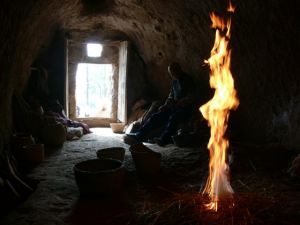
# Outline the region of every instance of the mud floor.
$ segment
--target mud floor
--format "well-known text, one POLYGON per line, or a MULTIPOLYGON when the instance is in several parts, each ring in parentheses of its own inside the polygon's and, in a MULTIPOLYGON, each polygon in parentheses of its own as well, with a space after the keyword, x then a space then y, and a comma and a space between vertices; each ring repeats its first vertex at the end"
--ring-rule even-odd
MULTIPOLYGON (((29 198, 0 220, 0 225, 61 225, 68 224, 72 225, 121 224, 215 224, 219 221, 206 222, 191 220, 184 223, 178 219, 176 213, 172 216, 173 220, 166 218, 160 222, 163 216, 161 212, 166 204, 174 199, 187 194, 196 196, 205 183, 208 165, 208 155, 205 143, 197 148, 181 148, 171 145, 160 147, 154 144, 147 144, 148 147, 162 154, 161 169, 160 174, 154 177, 144 177, 136 173, 128 145, 123 143, 122 134, 113 134, 109 128, 93 128, 93 133, 83 136, 80 140, 65 142, 63 146, 59 149, 48 150, 47 156, 44 162, 30 171, 29 176, 40 181, 36 190, 29 198), (123 192, 110 198, 81 198, 74 179, 73 168, 74 164, 83 160, 96 158, 96 150, 109 147, 124 147, 126 151, 124 163, 126 170, 125 184, 123 192)), ((231 224, 300 224, 300 188, 299 181, 289 177, 286 171, 293 154, 286 154, 285 150, 272 147, 263 151, 257 147, 250 148, 240 144, 233 144, 232 150, 233 154, 232 173, 231 172, 232 185, 239 199, 243 199, 243 206, 247 211, 248 215, 243 221, 239 218, 232 218, 231 224)))

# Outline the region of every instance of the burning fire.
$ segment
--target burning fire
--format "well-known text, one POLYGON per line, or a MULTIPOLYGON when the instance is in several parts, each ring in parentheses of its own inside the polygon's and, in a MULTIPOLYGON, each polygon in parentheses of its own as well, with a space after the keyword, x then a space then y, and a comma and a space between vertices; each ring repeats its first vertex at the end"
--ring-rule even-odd
MULTIPOLYGON (((211 128, 211 136, 208 144, 208 148, 210 152, 209 176, 202 194, 208 194, 210 201, 207 208, 217 211, 218 209, 218 202, 223 198, 232 197, 233 190, 230 184, 229 177, 229 167, 226 162, 226 152, 230 142, 224 137, 227 127, 230 110, 238 107, 239 103, 234 85, 234 81, 230 69, 231 52, 228 45, 229 44, 230 36, 231 20, 218 17, 215 13, 211 13, 212 28, 216 28, 215 42, 211 51, 211 55, 209 59, 204 62, 210 65, 210 86, 215 89, 215 92, 213 98, 205 104, 200 107, 201 112, 211 128)), ((235 8, 230 2, 227 11, 233 13, 235 8)))

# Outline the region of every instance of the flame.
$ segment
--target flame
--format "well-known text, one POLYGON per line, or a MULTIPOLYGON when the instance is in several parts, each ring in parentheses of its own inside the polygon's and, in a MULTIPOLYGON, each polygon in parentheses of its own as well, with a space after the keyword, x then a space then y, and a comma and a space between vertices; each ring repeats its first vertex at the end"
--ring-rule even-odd
POLYGON ((227 8, 227 11, 230 12, 234 13, 236 7, 231 3, 231 2, 230 0, 227 8))
MULTIPOLYGON (((210 199, 210 203, 208 204, 208 208, 217 211, 218 209, 218 203, 222 197, 223 198, 232 197, 233 191, 229 179, 229 167, 226 162, 226 155, 229 144, 229 141, 224 137, 227 127, 230 110, 238 107, 239 103, 234 85, 234 81, 230 70, 231 52, 228 45, 230 39, 231 19, 222 19, 213 13, 210 15, 212 22, 212 27, 216 28, 215 41, 214 45, 211 51, 211 55, 209 59, 204 62, 210 65, 210 87, 216 89, 213 98, 205 104, 200 107, 201 112, 211 128, 211 136, 208 144, 208 148, 210 152, 209 175, 203 193, 208 195, 210 199)), ((234 8, 230 3, 227 10, 233 12, 234 8)))

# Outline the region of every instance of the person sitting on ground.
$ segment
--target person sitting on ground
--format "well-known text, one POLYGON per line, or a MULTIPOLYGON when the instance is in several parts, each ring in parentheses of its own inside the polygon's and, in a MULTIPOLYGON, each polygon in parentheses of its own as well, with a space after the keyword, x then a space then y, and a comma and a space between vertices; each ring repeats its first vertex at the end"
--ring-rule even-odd
POLYGON ((124 141, 128 143, 135 143, 143 141, 147 136, 148 133, 154 129, 163 126, 163 130, 160 136, 153 139, 155 143, 161 146, 171 143, 171 136, 176 134, 178 124, 188 120, 193 113, 198 109, 196 89, 193 79, 189 76, 183 71, 178 63, 171 63, 168 67, 168 71, 172 79, 171 89, 168 97, 163 105, 159 107, 159 111, 150 116, 150 117, 142 126, 137 132, 133 133, 129 133, 124 137, 124 141))

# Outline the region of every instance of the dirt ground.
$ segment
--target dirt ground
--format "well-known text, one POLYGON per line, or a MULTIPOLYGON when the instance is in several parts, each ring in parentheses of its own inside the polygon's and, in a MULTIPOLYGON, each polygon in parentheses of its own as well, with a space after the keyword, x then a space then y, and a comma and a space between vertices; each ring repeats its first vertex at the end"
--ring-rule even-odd
POLYGON ((136 173, 128 145, 123 143, 122 134, 113 134, 109 128, 93 128, 93 133, 83 136, 80 140, 64 142, 63 148, 48 150, 46 160, 36 167, 29 173, 29 177, 40 180, 36 190, 29 198, 0 220, 0 225, 62 225, 67 224, 71 225, 144 224, 270 224, 278 224, 295 225, 300 224, 300 181, 289 177, 286 171, 291 160, 295 153, 273 146, 265 149, 258 147, 251 147, 236 143, 232 144, 233 160, 231 167, 231 174, 232 186, 235 191, 234 199, 235 203, 229 213, 214 213, 194 210, 198 207, 203 208, 198 194, 206 181, 208 162, 208 153, 206 149, 206 143, 196 148, 180 148, 173 145, 162 147, 152 144, 146 146, 162 154, 160 174, 154 177, 143 177, 136 173), (96 158, 96 150, 108 147, 124 147, 126 151, 124 163, 126 174, 123 192, 110 198, 81 198, 74 179, 73 166, 78 162, 88 159, 96 158))

